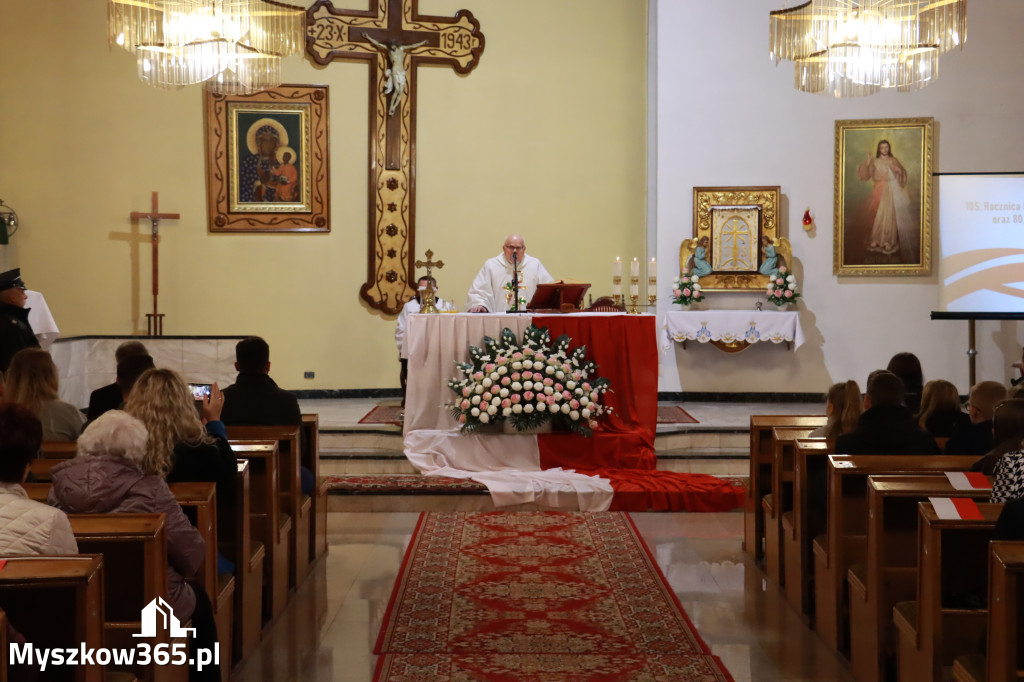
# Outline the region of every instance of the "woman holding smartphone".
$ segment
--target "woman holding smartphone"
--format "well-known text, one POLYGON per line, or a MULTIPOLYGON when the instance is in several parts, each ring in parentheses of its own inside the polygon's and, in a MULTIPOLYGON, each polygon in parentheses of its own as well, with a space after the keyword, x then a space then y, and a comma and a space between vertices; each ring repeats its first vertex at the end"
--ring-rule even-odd
MULTIPOLYGON (((209 396, 202 400, 202 418, 197 412, 192 392, 177 372, 167 369, 152 369, 145 372, 135 383, 125 405, 125 411, 143 422, 149 433, 146 458, 166 463, 164 474, 168 482, 212 482, 216 484, 219 542, 226 542, 230 537, 235 497, 236 458, 227 441, 226 429, 220 419, 224 398, 216 383, 212 384, 209 396)), ((234 569, 219 555, 219 572, 228 572, 234 569)))

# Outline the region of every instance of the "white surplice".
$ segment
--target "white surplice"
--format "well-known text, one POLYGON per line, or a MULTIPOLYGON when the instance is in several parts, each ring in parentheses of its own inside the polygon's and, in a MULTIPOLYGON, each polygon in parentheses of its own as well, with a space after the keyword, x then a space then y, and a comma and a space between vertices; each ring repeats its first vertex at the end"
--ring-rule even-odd
MULTIPOLYGON (((490 313, 502 313, 511 308, 511 298, 505 286, 512 281, 513 265, 505 259, 503 254, 487 260, 476 276, 468 293, 467 310, 477 306, 485 306, 490 313)), ((520 293, 520 297, 528 301, 533 297, 538 284, 552 282, 553 278, 544 267, 539 260, 529 255, 524 255, 518 264, 520 293)))

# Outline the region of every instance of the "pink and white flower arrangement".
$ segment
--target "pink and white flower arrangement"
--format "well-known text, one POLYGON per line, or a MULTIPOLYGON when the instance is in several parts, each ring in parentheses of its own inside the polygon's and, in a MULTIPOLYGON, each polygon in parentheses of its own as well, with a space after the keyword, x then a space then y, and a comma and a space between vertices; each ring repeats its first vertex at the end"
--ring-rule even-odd
POLYGON ((766 294, 768 302, 780 307, 796 301, 802 295, 796 291, 797 286, 796 277, 784 266, 779 268, 777 275, 769 280, 766 291, 766 294))
POLYGON ((684 269, 677 278, 673 280, 673 286, 672 293, 674 302, 685 306, 695 302, 704 301, 704 297, 702 291, 702 286, 699 281, 699 276, 691 273, 688 269, 684 269))
POLYGON ((484 337, 484 347, 469 346, 470 361, 456 364, 464 378, 449 380, 448 385, 458 398, 447 406, 465 434, 473 432, 482 425, 508 420, 518 432, 535 428, 550 420, 578 434, 590 436, 600 417, 612 408, 602 404, 603 395, 610 389, 608 379, 596 377, 597 365, 585 359, 587 347, 583 346, 570 350, 571 339, 566 335, 559 336, 552 347, 549 330, 532 325, 524 331, 521 343, 510 329, 504 329, 499 339, 484 337))

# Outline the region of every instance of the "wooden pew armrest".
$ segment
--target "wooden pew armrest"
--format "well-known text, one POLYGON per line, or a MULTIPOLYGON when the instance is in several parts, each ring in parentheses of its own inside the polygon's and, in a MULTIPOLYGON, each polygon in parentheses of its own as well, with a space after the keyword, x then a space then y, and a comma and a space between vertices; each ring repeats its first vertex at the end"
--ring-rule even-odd
POLYGON ((866 600, 867 596, 867 570, 865 564, 855 564, 848 569, 847 578, 849 582, 851 597, 855 595, 862 601, 866 600))
POLYGON ((918 601, 904 601, 896 604, 893 608, 893 619, 897 629, 903 632, 917 642, 918 632, 918 601))
POLYGON ((956 658, 953 665, 953 677, 956 682, 985 682, 986 678, 986 657, 980 654, 967 654, 956 658))
POLYGON ((774 508, 773 495, 769 493, 763 496, 761 504, 764 511, 769 517, 774 518, 774 508))
POLYGON ((814 538, 812 545, 813 554, 827 566, 828 564, 827 536, 823 534, 814 538))

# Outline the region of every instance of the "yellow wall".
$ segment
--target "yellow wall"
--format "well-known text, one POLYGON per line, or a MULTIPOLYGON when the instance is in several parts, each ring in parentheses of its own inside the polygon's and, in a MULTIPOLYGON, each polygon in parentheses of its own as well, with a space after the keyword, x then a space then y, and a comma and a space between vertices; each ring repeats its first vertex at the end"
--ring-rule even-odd
MULTIPOLYGON (((0 26, 0 198, 17 209, 23 226, 6 253, 10 266, 20 266, 30 287, 44 293, 64 336, 138 333, 151 306, 148 225, 132 233, 129 211, 149 209, 150 191, 159 190, 161 210, 181 213, 182 220, 162 225, 160 299, 166 334, 209 335, 260 334, 271 343, 275 380, 288 389, 394 387, 398 383, 393 318, 369 311, 357 297, 366 273, 367 68, 362 64, 338 63, 322 69, 297 56, 285 64, 285 82, 330 85, 332 232, 328 235, 212 235, 207 232, 201 89, 162 92, 137 82, 133 55, 106 46, 105 3, 100 0, 2 0, 0 26), (314 381, 301 378, 305 370, 317 372, 314 381)), ((422 13, 449 15, 466 6, 480 20, 487 44, 479 67, 466 78, 436 66, 419 69, 417 244, 420 254, 430 247, 447 265, 438 275, 443 295, 464 304, 466 289, 483 260, 498 253, 505 233, 519 231, 553 275, 593 281, 595 296, 610 293, 610 263, 616 255, 644 257, 645 190, 646 4, 630 0, 514 0, 421 0, 422 13)))

